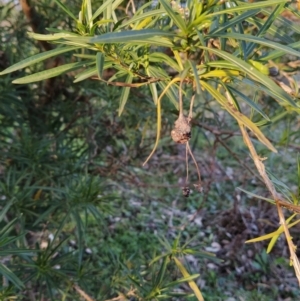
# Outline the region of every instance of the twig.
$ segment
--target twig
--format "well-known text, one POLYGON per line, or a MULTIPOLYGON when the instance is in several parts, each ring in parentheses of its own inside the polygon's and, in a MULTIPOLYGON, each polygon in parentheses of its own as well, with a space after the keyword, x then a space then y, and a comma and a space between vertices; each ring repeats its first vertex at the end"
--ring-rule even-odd
POLYGON ((268 189, 276 203, 280 223, 283 227, 286 239, 289 247, 291 263, 293 264, 297 279, 300 286, 300 264, 295 252, 296 248, 292 241, 292 238, 289 232, 289 230, 286 224, 284 216, 282 211, 282 207, 287 207, 288 202, 282 201, 280 199, 273 184, 266 173, 264 164, 262 162, 263 159, 258 156, 250 138, 244 126, 245 125, 239 124, 245 143, 249 149, 252 157, 256 166, 268 189))
POLYGON ((73 287, 78 293, 81 297, 82 297, 87 301, 96 301, 91 297, 77 285, 75 284, 74 283, 73 287))
POLYGON ((183 117, 183 107, 182 92, 182 87, 183 81, 181 78, 179 89, 179 117, 183 117))
POLYGON ((198 185, 193 184, 195 185, 194 186, 201 192, 202 190, 202 186, 201 175, 200 170, 198 166, 197 162, 193 154, 189 145, 189 142, 186 143, 186 148, 187 148, 194 162, 195 166, 197 170, 198 178, 198 185))

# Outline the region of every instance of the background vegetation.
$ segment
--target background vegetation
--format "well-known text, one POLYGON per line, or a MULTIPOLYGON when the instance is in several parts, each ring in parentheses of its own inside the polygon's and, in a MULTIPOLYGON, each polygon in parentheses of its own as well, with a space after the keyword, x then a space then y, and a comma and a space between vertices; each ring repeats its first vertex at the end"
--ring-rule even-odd
MULTIPOLYGON (((131 88, 127 98, 122 87, 90 79, 73 84, 74 77, 84 74, 83 65, 60 76, 24 85, 14 85, 12 81, 34 73, 76 62, 83 54, 95 55, 94 51, 84 52, 79 49, 72 53, 68 52, 11 72, 0 77, 0 154, 0 273, 2 277, 0 293, 0 300, 202 300, 253 300, 298 300, 300 292, 294 271, 289 265, 289 251, 284 237, 279 237, 270 255, 266 253, 268 242, 244 244, 249 240, 277 230, 279 222, 275 206, 262 199, 270 196, 244 144, 238 125, 228 113, 221 109, 219 96, 202 91, 201 98, 196 98, 193 109, 191 148, 201 172, 203 192, 199 193, 192 185, 189 198, 184 197, 181 188, 186 186, 186 145, 173 143, 170 134, 179 113, 170 93, 161 101, 161 139, 158 148, 146 165, 142 166, 152 149, 156 136, 157 105, 153 101, 156 92, 145 84, 138 88, 131 88)), ((292 51, 298 45, 293 45, 288 55, 269 58, 276 52, 263 45, 252 47, 250 41, 248 45, 255 54, 252 58, 262 77, 266 71, 291 99, 290 105, 274 102, 274 92, 249 84, 252 78, 240 70, 235 82, 224 80, 224 85, 234 83, 237 90, 231 90, 240 109, 251 121, 259 127, 279 153, 272 153, 253 136, 253 140, 261 156, 267 156, 266 167, 267 173, 282 196, 295 204, 299 196, 297 153, 299 149, 298 86, 298 62, 292 51)), ((28 37, 27 30, 42 35, 47 27, 72 32, 78 31, 78 24, 53 1, 1 1, 1 26, 0 71, 33 55, 54 49, 55 45, 28 37)), ((288 46, 299 37, 298 12, 295 5, 269 1, 273 6, 249 12, 243 11, 229 16, 241 19, 230 25, 258 38, 262 36, 288 46)), ((116 16, 130 18, 144 2, 123 1, 118 7, 116 16)), ((227 31, 231 50, 238 49, 243 53, 246 42, 230 37, 227 31)), ((190 159, 189 169, 190 183, 198 183, 197 168, 190 159)), ((114 65, 101 68, 103 80, 115 75, 114 65)), ((83 3, 76 0, 70 5, 64 2, 76 17, 83 3)), ((184 84, 185 100, 192 96, 193 88, 188 81, 184 84)), ((193 67, 182 73, 192 81, 197 81, 193 67)), ((295 225, 290 231, 296 245, 299 226, 295 225)), ((169 81, 179 73, 167 68, 169 81)), ((124 82, 126 77, 122 72, 115 82, 124 82)), ((175 84, 174 94, 177 102, 179 80, 175 84)), ((157 86, 158 96, 165 90, 165 86, 157 86)), ((102 1, 92 2, 94 8, 101 7, 102 1)), ((158 59, 156 68, 167 67, 158 59)), ((215 3, 211 1, 205 7, 215 9, 215 3)), ((188 111, 190 105, 186 100, 183 107, 188 111)), ((212 49, 220 49, 209 40, 212 49)), ((200 29, 211 28, 211 22, 200 29)), ((212 62, 217 60, 210 52, 212 62)))

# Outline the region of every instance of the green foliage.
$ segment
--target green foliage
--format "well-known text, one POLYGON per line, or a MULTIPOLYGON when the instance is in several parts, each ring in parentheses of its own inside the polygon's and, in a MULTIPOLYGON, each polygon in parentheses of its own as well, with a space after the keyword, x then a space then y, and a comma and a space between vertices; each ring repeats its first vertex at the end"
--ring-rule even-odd
MULTIPOLYGON (((222 109, 253 133, 256 138, 271 151, 277 152, 269 137, 274 126, 288 116, 292 119, 299 114, 299 101, 297 83, 293 81, 294 89, 286 90, 270 77, 269 70, 282 56, 300 56, 299 44, 281 28, 284 23, 299 35, 300 31, 298 24, 292 24, 280 14, 287 11, 298 17, 290 1, 270 0, 250 3, 241 1, 228 2, 188 0, 182 8, 177 1, 146 1, 134 7, 134 1, 76 1, 70 6, 68 2, 56 0, 51 3, 39 1, 35 10, 43 16, 43 29, 47 28, 48 35, 41 31, 25 34, 22 26, 26 21, 23 12, 14 8, 13 1, 2 5, 1 21, 7 21, 1 34, 4 59, 0 74, 0 150, 0 273, 3 278, 3 286, 0 290, 0 299, 65 300, 78 300, 89 295, 98 300, 118 299, 123 300, 225 300, 227 295, 217 290, 220 280, 214 271, 199 270, 189 266, 188 257, 200 259, 204 265, 217 259, 204 249, 206 242, 197 226, 189 235, 183 225, 187 220, 175 219, 171 233, 162 218, 175 199, 173 187, 157 188, 157 183, 164 185, 164 181, 175 182, 177 175, 167 175, 166 171, 175 163, 171 160, 163 164, 164 154, 174 152, 169 138, 163 138, 163 150, 156 151, 155 174, 147 169, 147 183, 151 189, 143 188, 143 172, 138 166, 149 152, 154 139, 152 121, 157 118, 156 150, 160 137, 160 132, 169 133, 180 105, 178 99, 182 92, 184 111, 190 107, 196 122, 209 123, 222 128, 222 109), (200 290, 200 277, 207 277, 210 286, 200 290), (47 42, 53 49, 42 51, 42 42, 47 42), (216 289, 214 297, 208 288, 216 289), (10 84, 31 84, 23 86, 10 84), (160 179, 162 172, 166 179, 160 179), (268 132, 268 139, 263 132, 268 132)), ((266 253, 254 257, 253 265, 260 273, 253 282, 258 281, 261 273, 272 274, 266 253)), ((287 199, 295 203, 299 197, 273 175, 272 180, 287 199)), ((224 206, 224 198, 217 184, 214 191, 206 193, 207 199, 218 200, 224 206)), ((190 201, 182 206, 183 211, 192 208, 199 211, 199 196, 193 194, 190 201)), ((200 149, 212 139, 203 131, 204 140, 196 138, 194 144, 200 149)), ((255 291, 248 294, 254 300, 268 300, 255 291)), ((244 152, 241 142, 236 142, 229 150, 244 152)), ((227 160, 229 154, 220 152, 218 160, 227 160)), ((283 144, 290 136, 288 131, 281 136, 283 144)), ((277 240, 282 230, 275 231, 277 240)), ((238 179, 231 188, 241 184, 238 179)), ((298 133, 292 132, 297 142, 298 133)), ((208 208, 216 205, 210 201, 208 208)), ((215 143, 221 141, 221 133, 215 143)))

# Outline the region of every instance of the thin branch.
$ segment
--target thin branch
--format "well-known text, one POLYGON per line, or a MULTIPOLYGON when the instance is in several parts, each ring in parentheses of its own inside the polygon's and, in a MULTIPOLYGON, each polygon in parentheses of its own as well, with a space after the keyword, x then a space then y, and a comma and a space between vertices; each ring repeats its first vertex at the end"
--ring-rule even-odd
POLYGON ((182 87, 183 81, 181 78, 179 89, 179 117, 183 116, 183 107, 182 92, 182 87))
POLYGON ((85 299, 87 301, 96 301, 91 297, 77 285, 75 284, 74 283, 73 287, 81 297, 85 299))
POLYGON ((186 148, 187 148, 194 162, 195 166, 197 170, 198 178, 198 183, 196 186, 194 183, 194 185, 201 193, 202 189, 202 183, 200 170, 198 166, 197 162, 193 154, 189 145, 189 142, 186 143, 186 148))
POLYGON ((280 223, 283 227, 285 235, 288 245, 290 253, 291 258, 291 263, 293 264, 297 279, 300 286, 300 264, 295 252, 296 248, 292 241, 292 238, 289 232, 289 230, 286 224, 284 216, 282 211, 282 207, 287 207, 288 202, 281 201, 273 184, 266 173, 264 164, 262 162, 264 159, 258 156, 250 138, 244 126, 245 125, 239 124, 245 143, 249 149, 252 157, 256 166, 268 189, 276 203, 280 223))

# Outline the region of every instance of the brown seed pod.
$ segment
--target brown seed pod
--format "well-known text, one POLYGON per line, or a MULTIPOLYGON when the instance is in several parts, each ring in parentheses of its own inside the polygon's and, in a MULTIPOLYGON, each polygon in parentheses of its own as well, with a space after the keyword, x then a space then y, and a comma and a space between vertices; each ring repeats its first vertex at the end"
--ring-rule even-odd
POLYGON ((183 196, 188 197, 189 197, 190 193, 190 188, 186 186, 187 187, 182 187, 182 190, 183 196))
POLYGON ((191 127, 188 121, 188 117, 187 119, 184 115, 179 115, 178 119, 175 122, 174 128, 171 132, 171 136, 174 142, 182 144, 184 144, 190 140, 191 136, 191 127))

